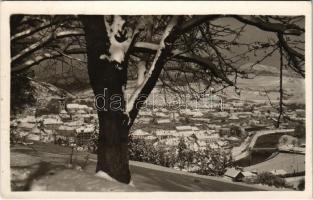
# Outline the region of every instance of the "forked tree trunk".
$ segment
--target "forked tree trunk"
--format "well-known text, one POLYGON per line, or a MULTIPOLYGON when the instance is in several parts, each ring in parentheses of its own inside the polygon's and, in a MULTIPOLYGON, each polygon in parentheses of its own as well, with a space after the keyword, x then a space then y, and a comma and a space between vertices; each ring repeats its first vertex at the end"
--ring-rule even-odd
POLYGON ((125 105, 122 88, 126 81, 127 75, 125 70, 120 70, 116 65, 116 63, 100 59, 101 55, 108 51, 109 47, 109 43, 103 19, 103 16, 79 16, 83 23, 86 36, 88 64, 88 70, 90 82, 95 95, 96 99, 99 123, 99 130, 98 149, 97 154, 98 158, 96 171, 103 171, 115 179, 121 182, 128 183, 130 182, 130 177, 128 153, 128 118, 123 112, 125 105))
MULTIPOLYGON (((111 53, 115 53, 110 50, 110 43, 113 38, 108 36, 103 16, 80 16, 83 23, 86 37, 88 64, 88 71, 90 79, 90 83, 93 89, 96 99, 98 110, 99 124, 99 131, 98 156, 97 171, 102 171, 119 181, 126 183, 130 182, 130 176, 128 156, 128 137, 129 129, 132 125, 144 101, 151 92, 155 85, 166 61, 167 56, 170 54, 173 44, 179 31, 178 26, 181 21, 182 17, 173 17, 166 28, 158 50, 152 65, 145 83, 137 88, 129 101, 130 105, 126 108, 124 100, 123 89, 126 85, 127 79, 127 62, 129 55, 129 51, 122 55, 123 59, 115 60, 115 55, 112 57, 111 53), (97 99, 99 95, 105 96, 105 101, 101 98, 97 99), (128 115, 124 114, 125 109, 128 115), (99 108, 105 109, 100 111, 99 108), (120 109, 115 109, 119 106, 120 109)), ((120 37, 118 33, 113 37, 118 40, 115 36, 120 37)), ((133 34, 133 41, 135 36, 133 34)))

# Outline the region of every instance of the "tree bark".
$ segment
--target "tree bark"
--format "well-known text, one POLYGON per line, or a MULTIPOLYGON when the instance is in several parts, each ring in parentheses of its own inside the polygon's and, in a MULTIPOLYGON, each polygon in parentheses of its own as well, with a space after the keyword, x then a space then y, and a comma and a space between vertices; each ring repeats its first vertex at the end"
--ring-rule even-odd
MULTIPOLYGON (((103 18, 103 16, 79 16, 83 23, 86 37, 88 64, 88 72, 91 86, 96 97, 100 95, 104 98, 96 98, 96 102, 99 122, 99 134, 97 155, 98 157, 96 172, 103 171, 115 179, 121 182, 128 183, 130 182, 130 177, 128 153, 128 135, 129 131, 127 127, 128 118, 123 112, 125 105, 123 93, 123 89, 127 76, 127 70, 119 70, 116 63, 100 59, 101 55, 108 51, 109 47, 109 42, 103 18)), ((126 69, 125 65, 120 67, 126 69)))

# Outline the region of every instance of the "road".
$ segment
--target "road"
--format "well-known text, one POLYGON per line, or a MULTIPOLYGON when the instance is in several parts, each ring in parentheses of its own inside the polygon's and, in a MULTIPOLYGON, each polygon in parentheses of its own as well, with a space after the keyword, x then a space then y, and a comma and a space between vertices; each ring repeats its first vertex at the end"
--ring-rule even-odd
MULTIPOLYGON (((219 177, 214 177, 202 176, 176 170, 151 164, 138 162, 134 161, 130 161, 130 168, 132 175, 132 180, 137 190, 150 192, 151 191, 193 192, 202 191, 256 191, 269 190, 269 188, 256 186, 240 183, 234 183, 219 177)), ((13 151, 27 154, 31 154, 38 155, 39 151, 41 159, 47 162, 64 163, 68 160, 71 150, 65 147, 57 146, 50 144, 43 144, 37 143, 33 145, 16 147, 15 147, 13 151)), ((89 162, 85 169, 86 172, 90 173, 94 173, 96 161, 96 155, 92 154, 89 154, 89 162)), ((83 161, 87 153, 80 152, 76 152, 75 159, 83 161)))
POLYGON ((224 180, 217 180, 197 177, 192 175, 186 175, 178 173, 174 173, 167 171, 156 170, 154 169, 137 166, 130 164, 130 169, 132 173, 132 179, 136 188, 136 189, 146 191, 162 191, 185 192, 210 191, 216 191, 214 192, 223 191, 258 191, 263 190, 259 188, 257 189, 248 185, 235 184, 224 180))

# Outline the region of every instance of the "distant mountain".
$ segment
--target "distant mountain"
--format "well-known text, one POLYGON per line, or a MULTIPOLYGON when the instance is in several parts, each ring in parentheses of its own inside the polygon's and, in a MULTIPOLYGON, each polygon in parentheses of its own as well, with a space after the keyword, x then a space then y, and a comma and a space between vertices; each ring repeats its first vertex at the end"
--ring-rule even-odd
MULTIPOLYGON (((246 72, 250 75, 254 75, 271 76, 279 76, 279 68, 274 66, 259 64, 253 65, 253 63, 247 63, 243 65, 238 69, 245 72, 246 72)), ((289 70, 283 69, 283 76, 289 76, 294 75, 294 73, 290 73, 289 70)))

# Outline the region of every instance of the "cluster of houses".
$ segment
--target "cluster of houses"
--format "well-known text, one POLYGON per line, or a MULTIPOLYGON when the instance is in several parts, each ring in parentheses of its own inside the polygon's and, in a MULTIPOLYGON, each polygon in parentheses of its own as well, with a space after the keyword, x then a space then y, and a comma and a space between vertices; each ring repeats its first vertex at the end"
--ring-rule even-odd
POLYGON ((93 136, 96 131, 97 118, 97 114, 93 113, 93 108, 83 105, 75 103, 67 104, 64 108, 60 109, 59 114, 53 114, 38 116, 28 116, 21 118, 11 120, 11 128, 16 132, 17 136, 24 140, 40 141, 50 143, 54 143, 66 145, 76 144, 81 146, 87 144, 93 136))
POLYGON ((135 139, 140 139, 144 140, 148 142, 153 142, 155 145, 160 144, 165 145, 168 147, 173 147, 177 146, 181 138, 185 138, 186 143, 189 148, 193 150, 198 150, 205 149, 209 144, 210 148, 216 149, 226 145, 229 143, 226 141, 222 141, 218 134, 211 130, 199 130, 197 126, 182 125, 180 126, 176 126, 175 129, 171 130, 157 129, 149 132, 141 129, 138 129, 131 133, 132 137, 135 139))
MULTIPOLYGON (((223 106, 212 109, 208 109, 200 105, 195 109, 188 107, 176 110, 166 109, 163 107, 155 107, 152 109, 144 109, 139 112, 139 116, 135 125, 140 125, 131 133, 134 138, 150 141, 156 141, 170 146, 178 143, 180 137, 183 137, 190 141, 191 148, 200 149, 208 145, 214 148, 220 148, 224 150, 229 150, 235 146, 239 146, 249 134, 254 134, 255 131, 273 128, 273 119, 277 119, 277 111, 271 105, 256 103, 248 103, 244 101, 236 99, 227 99, 223 104, 223 106), (153 123, 157 124, 162 129, 156 128, 147 128, 153 123), (239 133, 246 133, 245 137, 241 137, 239 133)), ((286 111, 286 115, 295 120, 304 120, 305 115, 305 111, 301 109, 293 111, 286 111)), ((282 123, 280 128, 290 128, 288 123, 282 123)))

